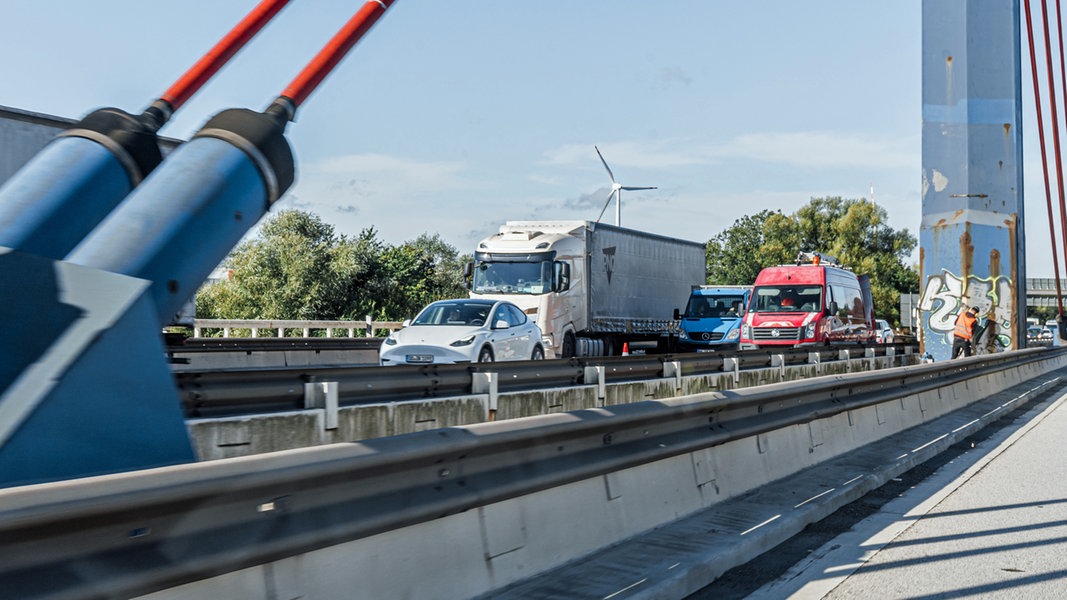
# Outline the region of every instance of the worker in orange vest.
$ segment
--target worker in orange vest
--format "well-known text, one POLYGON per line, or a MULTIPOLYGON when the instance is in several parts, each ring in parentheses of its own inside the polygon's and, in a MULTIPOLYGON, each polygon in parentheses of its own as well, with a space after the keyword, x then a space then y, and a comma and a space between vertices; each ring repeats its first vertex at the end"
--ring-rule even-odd
POLYGON ((952 353, 953 358, 960 356, 970 356, 972 352, 972 340, 978 320, 978 308, 972 306, 959 315, 955 323, 952 353))

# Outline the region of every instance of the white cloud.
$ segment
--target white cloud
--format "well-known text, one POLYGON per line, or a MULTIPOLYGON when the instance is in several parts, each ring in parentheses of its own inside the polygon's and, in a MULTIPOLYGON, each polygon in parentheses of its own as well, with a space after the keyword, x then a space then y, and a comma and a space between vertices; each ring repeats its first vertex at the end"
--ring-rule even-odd
MULTIPOLYGON (((828 131, 768 132, 742 134, 724 141, 712 141, 676 138, 667 140, 611 142, 597 144, 606 161, 621 181, 618 168, 663 169, 721 164, 729 159, 822 168, 851 168, 858 167, 876 169, 915 167, 920 164, 921 139, 919 135, 881 137, 828 131)), ((584 144, 568 144, 546 151, 544 164, 554 166, 585 166, 599 162, 592 143, 584 144)))

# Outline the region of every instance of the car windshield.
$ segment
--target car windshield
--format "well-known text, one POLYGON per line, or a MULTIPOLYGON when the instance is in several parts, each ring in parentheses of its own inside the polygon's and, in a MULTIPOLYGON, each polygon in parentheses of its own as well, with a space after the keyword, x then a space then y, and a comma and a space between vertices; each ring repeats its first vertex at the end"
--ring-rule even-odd
POLYGON ((753 311, 763 313, 798 312, 817 312, 822 310, 822 286, 758 286, 753 291, 753 311))
POLYGON ((549 260, 534 262, 495 262, 485 261, 479 262, 474 270, 472 286, 472 291, 481 294, 543 294, 551 291, 551 284, 553 269, 553 262, 549 260))
POLYGON ((685 312, 685 318, 738 318, 743 311, 744 307, 742 294, 723 296, 715 296, 695 295, 691 296, 685 312))
POLYGON ((410 324, 415 325, 442 325, 465 326, 475 326, 484 324, 492 307, 491 303, 468 302, 457 301, 453 302, 437 302, 426 307, 410 324))

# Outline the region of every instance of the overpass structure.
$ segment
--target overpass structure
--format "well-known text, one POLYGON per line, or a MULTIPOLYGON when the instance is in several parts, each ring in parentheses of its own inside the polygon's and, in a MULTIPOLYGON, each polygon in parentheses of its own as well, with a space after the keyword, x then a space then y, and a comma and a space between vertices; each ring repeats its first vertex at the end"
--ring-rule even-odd
MULTIPOLYGON (((1027 278, 1025 287, 1026 291, 1026 305, 1034 307, 1058 307, 1056 280, 1051 278, 1027 278)), ((1061 290, 1067 289, 1067 280, 1061 279, 1059 285, 1061 290)))

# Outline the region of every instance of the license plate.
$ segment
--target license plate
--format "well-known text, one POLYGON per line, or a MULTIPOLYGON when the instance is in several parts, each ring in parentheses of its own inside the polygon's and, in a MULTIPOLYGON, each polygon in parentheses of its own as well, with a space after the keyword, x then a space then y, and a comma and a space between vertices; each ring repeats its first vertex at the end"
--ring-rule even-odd
POLYGON ((433 355, 412 354, 406 356, 407 363, 417 363, 421 364, 426 363, 433 363, 433 355))

